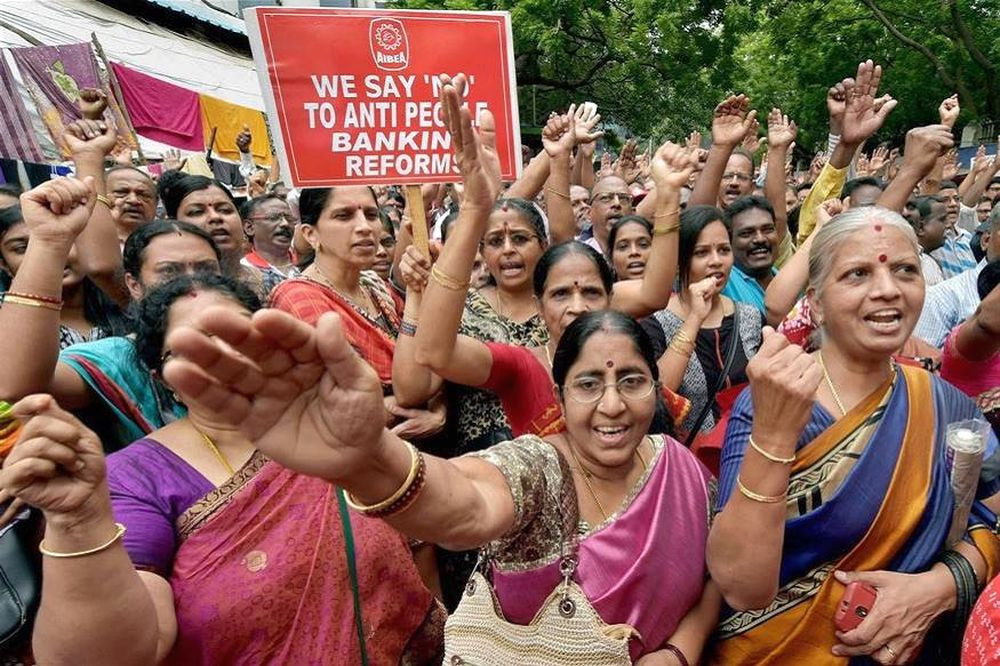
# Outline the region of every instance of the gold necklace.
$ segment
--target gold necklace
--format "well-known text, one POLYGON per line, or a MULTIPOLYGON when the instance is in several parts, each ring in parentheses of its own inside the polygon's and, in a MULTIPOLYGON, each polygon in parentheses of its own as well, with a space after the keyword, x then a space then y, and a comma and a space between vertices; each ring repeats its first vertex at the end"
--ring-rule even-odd
POLYGON ((230 477, 235 476, 235 471, 231 464, 226 459, 212 439, 204 432, 191 422, 192 426, 201 437, 206 445, 226 470, 230 477))
MULTIPOLYGON (((835 387, 829 374, 823 358, 822 352, 820 350, 817 354, 825 382, 829 389, 842 415, 846 415, 847 411, 835 387)), ((889 361, 890 378, 895 370, 891 357, 889 361)))
MULTIPOLYGON (((583 477, 584 482, 592 498, 597 505, 605 521, 608 520, 609 516, 593 488, 590 479, 592 475, 582 464, 578 458, 572 445, 568 447, 575 462, 583 477)), ((647 469, 646 463, 639 449, 643 443, 640 441, 640 445, 636 448, 635 453, 639 460, 645 473, 647 469)))
POLYGON ((543 348, 544 348, 546 359, 548 363, 550 371, 553 369, 553 364, 549 348, 549 344, 547 342, 543 348))
POLYGON ((360 309, 365 311, 371 316, 376 316, 377 309, 371 296, 362 284, 359 283, 359 288, 362 298, 366 303, 360 302, 335 286, 333 282, 329 279, 316 263, 313 263, 311 267, 321 279, 321 282, 360 309))

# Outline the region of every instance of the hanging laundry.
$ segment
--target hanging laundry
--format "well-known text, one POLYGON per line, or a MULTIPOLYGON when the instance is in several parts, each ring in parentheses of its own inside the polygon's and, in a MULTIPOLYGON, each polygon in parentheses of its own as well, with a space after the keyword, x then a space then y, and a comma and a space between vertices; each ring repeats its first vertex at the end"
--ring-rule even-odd
POLYGON ((38 162, 44 161, 42 150, 35 136, 27 110, 24 105, 15 80, 3 54, 0 52, 0 156, 38 162))
POLYGON ((202 151, 206 148, 198 93, 191 91, 117 63, 111 63, 133 126, 138 134, 167 145, 190 151, 202 151))
POLYGON ((212 96, 200 94, 202 118, 206 147, 211 139, 212 129, 217 128, 213 149, 213 153, 235 162, 239 162, 239 152, 236 146, 236 138, 245 125, 250 128, 253 138, 251 149, 255 162, 262 166, 269 166, 273 160, 265 117, 262 112, 251 108, 230 103, 212 96))
POLYGON ((40 46, 9 49, 25 84, 53 140, 60 150, 64 158, 70 158, 70 153, 63 139, 64 128, 67 124, 83 117, 79 107, 80 89, 95 88, 103 90, 108 100, 108 107, 104 119, 118 129, 118 146, 115 153, 136 148, 137 144, 107 83, 102 81, 89 42, 57 46, 40 46))

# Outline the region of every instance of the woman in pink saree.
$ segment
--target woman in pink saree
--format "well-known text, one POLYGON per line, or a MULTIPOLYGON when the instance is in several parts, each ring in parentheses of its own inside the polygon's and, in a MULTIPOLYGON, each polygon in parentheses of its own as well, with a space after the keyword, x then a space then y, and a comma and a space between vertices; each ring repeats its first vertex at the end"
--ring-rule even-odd
MULTIPOLYGON (((322 480, 294 472, 267 458, 243 435, 192 404, 187 415, 108 457, 105 464, 97 438, 46 396, 32 396, 15 407, 15 414, 26 423, 12 465, 38 454, 37 441, 46 439, 68 452, 67 440, 78 450, 68 473, 29 482, 3 479, 3 486, 44 510, 47 520, 46 548, 55 553, 81 553, 80 557, 44 557, 44 590, 32 645, 39 663, 110 664, 122 665, 317 664, 343 665, 439 663, 444 611, 420 579, 407 539, 385 523, 348 509, 342 490, 322 480), (52 502, 53 494, 65 500, 65 487, 76 488, 82 504, 52 502), (39 490, 47 482, 59 485, 58 492, 39 490), (108 547, 91 552, 99 541, 108 547)), ((177 278, 151 291, 138 312, 136 346, 141 362, 156 371, 170 352, 163 342, 167 330, 191 321, 196 312, 213 306, 247 321, 260 302, 247 287, 227 277, 203 276, 177 278)), ((65 472, 68 460, 56 457, 65 472)))

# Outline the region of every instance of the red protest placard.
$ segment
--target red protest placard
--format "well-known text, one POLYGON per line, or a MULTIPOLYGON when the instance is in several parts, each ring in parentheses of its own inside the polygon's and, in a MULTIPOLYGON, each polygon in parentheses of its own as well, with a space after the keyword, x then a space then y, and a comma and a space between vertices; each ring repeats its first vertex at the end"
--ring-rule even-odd
POLYGON ((292 8, 258 7, 245 11, 246 24, 284 174, 296 188, 356 184, 407 184, 456 181, 458 176, 447 131, 439 115, 437 75, 465 73, 471 82, 465 98, 475 121, 480 109, 489 109, 495 117, 501 172, 504 180, 515 180, 520 170, 520 137, 510 20, 507 12, 483 12, 292 8))

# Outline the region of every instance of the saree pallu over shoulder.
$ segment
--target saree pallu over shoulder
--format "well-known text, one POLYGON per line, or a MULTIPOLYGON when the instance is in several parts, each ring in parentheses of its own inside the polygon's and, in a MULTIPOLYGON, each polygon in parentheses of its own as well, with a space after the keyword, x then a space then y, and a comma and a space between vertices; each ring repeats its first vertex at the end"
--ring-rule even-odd
MULTIPOLYGON (((727 665, 806 664, 821 666, 847 664, 847 658, 833 656, 830 651, 835 643, 834 616, 845 588, 831 574, 836 569, 847 571, 889 570, 910 573, 926 572, 940 556, 950 524, 953 505, 944 446, 944 430, 952 416, 942 383, 936 383, 929 373, 916 368, 900 366, 887 405, 884 400, 886 386, 878 390, 800 450, 792 472, 791 483, 812 472, 848 438, 867 425, 879 409, 885 410, 867 445, 842 484, 812 510, 787 521, 779 594, 774 602, 765 610, 734 613, 720 625, 720 638, 710 663, 727 665), (851 524, 852 520, 867 520, 856 541, 838 535, 831 525, 851 524)), ((794 515, 792 501, 790 497, 789 516, 794 515)))
MULTIPOLYGON (((179 636, 166 663, 179 665, 240 664, 325 664, 349 666, 362 663, 354 617, 353 600, 335 487, 324 481, 291 472, 257 453, 231 480, 199 501, 177 520, 181 540, 170 581, 174 594, 179 636)), ((354 539, 367 652, 370 664, 425 663, 433 655, 413 655, 412 645, 426 645, 421 629, 436 608, 416 569, 406 540, 387 524, 352 512, 350 518, 354 539)), ((440 648, 440 634, 429 648, 432 652, 440 648)))

